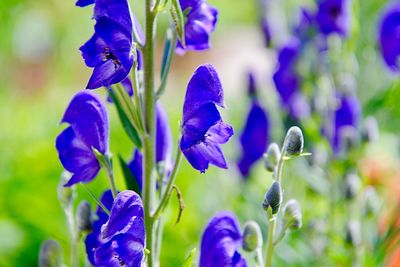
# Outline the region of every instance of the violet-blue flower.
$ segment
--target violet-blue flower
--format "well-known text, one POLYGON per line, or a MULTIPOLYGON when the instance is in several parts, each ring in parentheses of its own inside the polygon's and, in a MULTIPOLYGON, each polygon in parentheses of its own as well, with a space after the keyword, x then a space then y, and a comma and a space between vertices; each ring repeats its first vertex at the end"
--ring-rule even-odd
POLYGON ((181 7, 183 11, 188 10, 186 23, 185 26, 185 48, 179 41, 177 47, 177 52, 182 53, 186 50, 204 50, 210 48, 210 34, 215 30, 215 26, 217 21, 218 11, 217 9, 208 4, 206 0, 179 0, 181 7))
MULTIPOLYGON (((163 163, 163 165, 166 176, 169 176, 169 174, 172 170, 172 136, 168 121, 168 117, 166 112, 160 103, 156 103, 156 163, 163 163)), ((143 161, 143 157, 141 153, 138 149, 135 149, 134 154, 132 160, 127 164, 131 172, 139 186, 140 190, 142 190, 143 176, 143 166, 142 168, 143 161)))
POLYGON ((108 153, 109 127, 108 118, 105 105, 98 96, 87 90, 77 93, 71 101, 63 117, 61 122, 70 124, 56 139, 56 146, 60 160, 65 169, 74 174, 65 186, 70 186, 79 182, 88 182, 95 178, 100 169, 100 165, 95 155, 92 150, 93 147, 103 154, 108 153))
POLYGON ((239 224, 234 214, 228 211, 224 211, 216 214, 209 222, 203 234, 202 238, 200 256, 200 262, 199 267, 219 267, 223 266, 238 267, 243 267, 247 266, 246 260, 241 255, 238 251, 242 244, 242 237, 239 224))
POLYGON ((339 106, 337 110, 335 111, 333 140, 332 138, 331 143, 335 152, 338 153, 341 149, 342 140, 343 136, 343 129, 348 126, 355 127, 353 128, 358 129, 361 118, 361 107, 358 99, 356 95, 352 93, 342 93, 337 96, 339 106))
POLYGON ((316 21, 319 27, 319 29, 323 34, 328 35, 332 33, 336 33, 344 37, 348 34, 350 26, 350 21, 351 17, 350 10, 350 0, 322 0, 318 2, 318 10, 316 16, 316 21))
POLYGON ((96 266, 113 266, 117 267, 121 266, 140 267, 142 263, 144 256, 145 232, 143 206, 140 196, 136 193, 129 190, 118 193, 112 205, 109 218, 101 227, 101 231, 100 235, 94 236, 95 242, 90 244, 91 246, 97 242, 97 247, 92 248, 94 264, 96 266))
POLYGON ((400 31, 400 4, 398 3, 395 4, 391 3, 386 8, 382 16, 379 31, 379 40, 381 53, 387 65, 394 71, 399 71, 400 67, 399 65, 400 47, 400 35, 398 34, 400 31))
POLYGON ((189 162, 193 167, 201 172, 205 172, 209 164, 222 168, 227 168, 227 164, 219 144, 225 144, 233 134, 233 130, 231 126, 223 122, 218 110, 217 106, 223 107, 224 96, 222 86, 215 68, 211 64, 200 65, 193 75, 188 85, 183 108, 183 114, 182 137, 180 141, 180 147, 183 153, 189 162))
POLYGON ((108 87, 123 80, 128 74, 132 67, 134 58, 131 51, 132 45, 132 33, 127 31, 124 27, 112 20, 106 17, 100 17, 95 24, 95 34, 80 48, 83 57, 87 66, 94 68, 93 73, 87 85, 87 89, 95 89, 103 86, 108 87))
POLYGON ((238 167, 241 173, 244 177, 248 176, 252 166, 255 162, 261 158, 266 150, 268 142, 269 124, 267 115, 264 109, 260 104, 257 98, 255 82, 253 76, 250 72, 248 77, 249 81, 249 93, 251 97, 251 105, 250 110, 247 117, 245 125, 242 132, 240 136, 240 140, 242 155, 238 162, 238 167))

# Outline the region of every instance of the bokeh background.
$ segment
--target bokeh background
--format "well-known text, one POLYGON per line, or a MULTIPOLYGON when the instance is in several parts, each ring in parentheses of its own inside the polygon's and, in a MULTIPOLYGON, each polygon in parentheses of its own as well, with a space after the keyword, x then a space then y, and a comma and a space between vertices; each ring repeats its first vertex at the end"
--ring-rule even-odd
MULTIPOLYGON (((57 239, 64 250, 66 260, 69 252, 69 237, 64 214, 58 201, 56 189, 62 169, 54 145, 56 135, 64 128, 58 123, 73 94, 85 87, 91 71, 85 66, 78 49, 92 34, 91 8, 80 9, 74 6, 74 1, 48 0, 0 0, 0 266, 36 266, 41 241, 50 238, 57 239)), ((235 163, 239 155, 238 135, 244 122, 249 103, 246 97, 248 69, 254 70, 261 91, 262 101, 271 118, 271 141, 281 142, 284 135, 276 93, 272 81, 272 74, 276 65, 276 51, 266 48, 259 25, 260 11, 257 1, 209 0, 220 12, 216 33, 212 34, 212 49, 202 53, 191 52, 175 58, 166 92, 161 100, 169 114, 170 125, 176 140, 186 84, 197 65, 208 62, 214 64, 219 72, 225 90, 227 109, 222 111, 222 116, 235 127, 236 135, 224 148, 230 167, 228 171, 211 168, 204 174, 199 174, 184 161, 176 182, 183 193, 185 208, 181 222, 175 225, 178 203, 174 198, 167 213, 162 255, 162 266, 180 266, 190 250, 199 247, 202 232, 208 220, 217 210, 234 210, 242 223, 251 219, 259 222, 265 235, 267 227, 266 218, 260 204, 267 189, 271 183, 271 174, 264 171, 261 161, 247 181, 242 180, 237 170, 235 163)), ((343 60, 344 66, 357 69, 356 89, 363 107, 363 116, 374 115, 379 121, 380 141, 368 146, 365 155, 357 161, 365 183, 375 185, 383 198, 378 220, 383 225, 388 214, 399 214, 396 204, 400 197, 399 144, 400 120, 400 84, 396 76, 387 69, 379 54, 377 42, 377 22, 385 0, 354 1, 356 19, 353 24, 353 34, 348 42, 349 52, 343 60)), ((313 224, 315 215, 329 209, 310 189, 310 183, 324 184, 315 172, 309 172, 306 158, 288 164, 284 175, 285 195, 298 198, 304 211, 304 224, 306 228, 313 224)), ((275 259, 277 266, 318 266, 315 252, 308 232, 299 231, 286 238, 278 247, 275 259)), ((111 120, 111 153, 130 159, 133 148, 118 120, 114 106, 109 105, 111 120)), ((281 4, 281 13, 274 17, 281 30, 276 30, 277 40, 285 40, 288 27, 302 5, 313 7, 314 1, 285 0, 281 4)), ((99 196, 109 184, 103 172, 88 187, 99 196)), ((165 16, 160 18, 160 27, 158 32, 157 63, 160 59, 167 20, 165 16)), ((143 22, 143 1, 134 0, 131 7, 143 22)), ((119 189, 124 187, 120 167, 116 164, 115 169, 119 189)), ((91 200, 84 188, 77 186, 78 198, 91 200)), ((346 252, 339 251, 337 257, 346 257, 346 252)), ((386 263, 395 262, 388 253, 386 263)), ((101 88, 98 93, 105 94, 101 88)))

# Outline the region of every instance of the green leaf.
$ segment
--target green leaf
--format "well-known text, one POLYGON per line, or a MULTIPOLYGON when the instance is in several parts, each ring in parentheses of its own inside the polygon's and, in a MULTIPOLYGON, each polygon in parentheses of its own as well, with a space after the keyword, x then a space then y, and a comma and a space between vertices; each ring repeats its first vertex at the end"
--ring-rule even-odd
POLYGON ((185 47, 186 46, 185 41, 185 35, 184 28, 185 22, 184 15, 181 8, 179 1, 180 0, 172 0, 172 5, 170 9, 170 13, 172 18, 173 19, 177 34, 180 40, 183 47, 185 47))
POLYGON ((124 161, 120 155, 118 156, 120 164, 124 177, 127 188, 134 191, 140 195, 141 195, 141 191, 138 182, 137 184, 137 180, 133 175, 125 161, 124 161))
POLYGON ((196 252, 196 248, 193 248, 190 252, 186 259, 185 260, 182 267, 193 267, 194 265, 193 260, 194 262, 194 257, 196 252))
POLYGON ((128 136, 135 145, 136 147, 141 148, 142 146, 142 142, 139 136, 138 132, 132 123, 128 118, 121 104, 114 91, 113 90, 109 90, 109 94, 117 110, 118 115, 122 125, 124 129, 128 136))

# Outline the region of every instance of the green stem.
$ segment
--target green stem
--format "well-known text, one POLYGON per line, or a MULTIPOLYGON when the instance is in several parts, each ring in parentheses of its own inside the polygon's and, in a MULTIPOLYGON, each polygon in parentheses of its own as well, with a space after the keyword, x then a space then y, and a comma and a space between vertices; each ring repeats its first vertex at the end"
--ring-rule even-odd
POLYGON ((257 248, 256 254, 256 258, 257 266, 260 267, 264 267, 264 265, 262 253, 262 247, 258 247, 260 248, 257 248))
POLYGON ((145 28, 146 41, 143 52, 144 60, 144 117, 147 134, 144 139, 144 182, 143 197, 146 234, 146 249, 150 251, 148 258, 148 267, 153 267, 157 261, 154 249, 154 230, 153 232, 154 221, 152 217, 152 212, 154 208, 156 184, 155 178, 153 174, 155 162, 155 112, 154 69, 154 43, 156 26, 155 23, 156 13, 153 12, 153 0, 146 0, 145 8, 146 22, 146 30, 145 28))
POLYGON ((98 204, 109 217, 110 213, 110 212, 102 203, 84 183, 81 183, 84 188, 87 192, 93 199, 97 204, 97 206, 98 204))
POLYGON ((281 149, 280 158, 278 162, 278 167, 276 168, 275 177, 274 177, 276 181, 280 182, 280 181, 282 174, 283 167, 285 159, 284 159, 286 152, 287 149, 288 135, 286 135, 281 149))
POLYGON ((137 61, 136 59, 132 69, 131 74, 132 88, 133 88, 135 108, 137 116, 138 124, 140 129, 144 129, 144 125, 142 107, 142 101, 141 103, 139 88, 137 76, 137 61))
POLYGON ((288 227, 287 223, 280 232, 278 237, 277 237, 275 241, 273 241, 273 245, 275 246, 285 237, 288 227))
POLYGON ((273 249, 274 247, 273 243, 275 230, 276 217, 277 216, 273 215, 272 216, 269 220, 270 226, 269 224, 268 241, 267 246, 266 263, 265 267, 270 267, 272 262, 273 249))

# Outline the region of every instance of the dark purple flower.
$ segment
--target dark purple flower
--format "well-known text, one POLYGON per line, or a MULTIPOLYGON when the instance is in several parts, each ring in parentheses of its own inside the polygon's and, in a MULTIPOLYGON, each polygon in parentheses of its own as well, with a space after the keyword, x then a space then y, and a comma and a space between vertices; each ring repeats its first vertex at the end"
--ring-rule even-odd
MULTIPOLYGON (((156 163, 163 163, 167 176, 169 176, 169 174, 172 170, 172 136, 168 121, 168 117, 166 112, 160 103, 157 103, 156 108, 156 163)), ((142 161, 143 157, 141 153, 138 149, 135 149, 134 154, 132 160, 128 164, 129 169, 130 169, 132 174, 135 178, 139 186, 140 190, 142 190, 143 172, 142 161)))
POLYGON ((92 150, 93 147, 103 154, 106 154, 108 150, 109 128, 108 118, 105 105, 99 97, 89 91, 83 91, 76 94, 70 103, 62 119, 62 123, 68 123, 70 126, 65 129, 56 139, 56 146, 60 160, 65 169, 74 174, 65 186, 70 186, 79 182, 89 182, 96 176, 100 169, 100 165, 95 155, 92 150))
POLYGON ((238 251, 242 244, 242 237, 239 224, 234 214, 228 211, 224 211, 216 214, 208 224, 203 234, 202 238, 200 256, 200 262, 199 267, 219 267, 223 266, 238 267, 243 267, 247 266, 247 262, 238 251))
POLYGON ((215 30, 215 26, 217 21, 218 11, 217 9, 208 4, 206 0, 179 0, 181 7, 183 11, 188 10, 187 18, 185 26, 185 42, 186 46, 185 49, 179 41, 176 49, 178 53, 182 53, 186 50, 204 50, 210 48, 210 34, 215 30))
POLYGON ((350 27, 350 20, 351 16, 350 11, 350 0, 322 0, 318 2, 318 10, 316 16, 316 21, 318 25, 320 30, 323 34, 328 35, 332 33, 336 33, 344 37, 347 35, 350 27))
POLYGON ((240 136, 240 142, 242 150, 242 155, 238 162, 238 167, 243 177, 244 176, 248 176, 252 166, 258 159, 260 159, 266 150, 268 142, 268 136, 269 128, 267 115, 264 109, 260 105, 257 98, 256 91, 256 87, 253 75, 250 72, 248 76, 249 86, 248 90, 251 97, 251 105, 250 109, 243 131, 240 136))
POLYGON ((380 46, 382 55, 387 65, 394 71, 399 71, 400 40, 400 4, 399 3, 395 4, 390 4, 386 9, 382 17, 380 26, 379 39, 380 46))
MULTIPOLYGON (((99 247, 102 243, 101 230, 102 226, 108 221, 109 217, 107 213, 98 205, 96 213, 97 219, 93 223, 92 232, 86 236, 85 240, 86 252, 89 260, 92 265, 95 265, 94 250, 99 247)), ((108 211, 110 211, 114 200, 112 194, 111 190, 107 190, 102 194, 100 201, 108 211)))
POLYGON ((94 266, 135 266, 140 267, 144 257, 145 232, 143 207, 141 199, 139 195, 132 191, 126 190, 118 194, 113 203, 108 220, 102 224, 100 234, 97 232, 93 232, 93 236, 88 240, 86 239, 87 250, 89 250, 88 257, 93 252, 94 266))
POLYGON ((189 162, 193 167, 201 172, 205 172, 209 164, 222 168, 227 168, 227 164, 223 155, 220 145, 226 143, 233 134, 233 130, 231 126, 223 122, 218 110, 217 106, 223 107, 223 103, 224 99, 222 86, 215 68, 211 64, 202 65, 195 71, 188 85, 183 108, 183 114, 182 137, 180 141, 180 147, 183 153, 189 162))
POLYGON ((342 142, 343 134, 343 130, 348 126, 355 127, 353 128, 358 129, 361 118, 361 107, 358 99, 356 95, 348 93, 350 94, 339 94, 337 97, 339 106, 335 112, 334 125, 334 133, 333 138, 331 141, 333 148, 336 153, 340 151, 342 142))
POLYGON ((107 87, 119 82, 126 78, 132 67, 134 58, 131 51, 132 45, 132 33, 128 31, 118 23, 105 17, 100 17, 95 24, 95 33, 90 40, 85 43, 80 49, 83 57, 87 66, 94 68, 93 73, 87 85, 87 89, 94 89, 103 86, 107 87))

